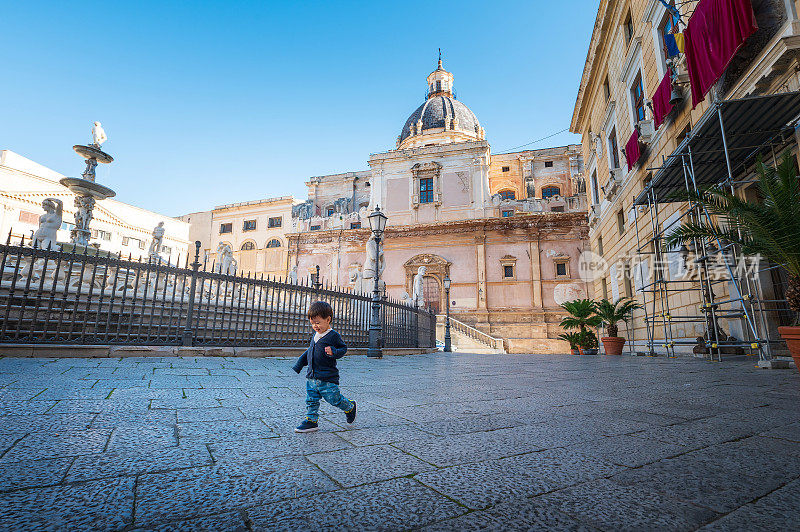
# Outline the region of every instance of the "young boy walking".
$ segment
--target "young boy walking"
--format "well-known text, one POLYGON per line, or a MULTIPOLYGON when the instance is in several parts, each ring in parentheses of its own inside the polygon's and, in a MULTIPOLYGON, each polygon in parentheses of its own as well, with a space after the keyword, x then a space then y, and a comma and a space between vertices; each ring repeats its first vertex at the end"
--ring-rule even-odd
POLYGON ((348 348, 338 333, 331 328, 333 313, 330 304, 318 300, 309 307, 308 318, 315 333, 308 348, 298 359, 292 368, 299 374, 304 366, 308 366, 306 377, 307 405, 306 419, 294 431, 300 433, 318 431, 318 412, 321 398, 345 412, 347 423, 353 423, 356 416, 356 402, 343 397, 338 388, 339 374, 335 361, 344 356, 348 348))

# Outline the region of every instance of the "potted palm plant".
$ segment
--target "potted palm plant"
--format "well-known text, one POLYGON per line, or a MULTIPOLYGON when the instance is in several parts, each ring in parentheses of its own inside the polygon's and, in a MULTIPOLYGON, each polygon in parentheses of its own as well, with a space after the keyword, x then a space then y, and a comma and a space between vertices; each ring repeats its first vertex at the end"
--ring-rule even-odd
POLYGON ((586 299, 579 299, 561 304, 561 307, 570 314, 561 320, 560 326, 568 330, 577 330, 580 337, 577 343, 578 348, 582 354, 597 354, 597 339, 591 329, 598 327, 601 322, 601 318, 595 314, 595 304, 592 300, 586 299))
POLYGON ((789 308, 796 313, 793 326, 778 327, 779 332, 786 342, 799 370, 800 368, 800 327, 797 320, 800 315, 800 187, 792 156, 787 150, 776 168, 764 165, 760 160, 757 165, 757 187, 760 197, 759 201, 750 201, 739 197, 722 187, 705 189, 699 193, 688 194, 688 199, 702 204, 710 214, 718 218, 716 223, 685 223, 666 238, 667 245, 688 243, 695 238, 719 238, 737 245, 745 255, 759 255, 784 268, 789 275, 786 297, 789 308))
POLYGON ((596 303, 596 314, 600 317, 606 328, 608 336, 601 338, 605 351, 605 355, 621 355, 626 339, 618 336, 618 328, 617 323, 621 321, 627 322, 634 310, 642 308, 637 302, 629 298, 620 298, 612 302, 605 298, 596 303))
POLYGON ((580 333, 576 332, 570 332, 559 335, 559 338, 568 342, 570 346, 571 354, 574 355, 578 355, 579 353, 578 347, 577 347, 581 340, 580 333))

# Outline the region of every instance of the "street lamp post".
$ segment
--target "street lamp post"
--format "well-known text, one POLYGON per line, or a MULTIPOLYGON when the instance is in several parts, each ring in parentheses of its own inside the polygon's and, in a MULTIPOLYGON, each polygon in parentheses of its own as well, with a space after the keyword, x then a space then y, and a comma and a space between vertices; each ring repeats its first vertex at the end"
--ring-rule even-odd
POLYGON ((314 288, 318 290, 321 288, 322 284, 320 281, 320 268, 318 264, 316 267, 316 272, 312 277, 312 281, 314 288))
POLYGON ((449 314, 450 300, 449 296, 451 284, 451 280, 447 274, 443 281, 446 297, 446 318, 445 325, 444 348, 444 352, 452 352, 451 343, 450 318, 449 314))
MULTIPOLYGON (((382 358, 380 311, 381 294, 380 293, 380 268, 376 267, 375 272, 373 292, 371 304, 371 311, 369 327, 369 344, 367 356, 371 358, 382 358)), ((369 224, 375 238, 376 248, 376 254, 380 257, 380 250, 381 240, 386 224, 387 218, 377 205, 375 209, 368 217, 369 224)))

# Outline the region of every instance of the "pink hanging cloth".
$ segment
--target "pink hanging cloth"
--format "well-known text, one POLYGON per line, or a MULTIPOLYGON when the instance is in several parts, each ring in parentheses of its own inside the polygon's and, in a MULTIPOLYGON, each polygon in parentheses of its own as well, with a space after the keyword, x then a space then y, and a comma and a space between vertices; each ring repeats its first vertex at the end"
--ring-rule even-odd
POLYGON ((625 154, 626 158, 629 172, 638 161, 641 155, 639 144, 639 133, 635 128, 633 133, 626 145, 625 150, 625 154))
POLYGON ((664 121, 665 117, 669 114, 673 107, 670 103, 671 91, 671 76, 668 70, 654 94, 652 101, 653 105, 654 123, 655 128, 658 129, 664 121))
POLYGON ((692 102, 693 108, 703 101, 708 91, 723 73, 736 52, 749 36, 758 29, 751 0, 700 0, 684 32, 686 57, 692 93, 692 102))

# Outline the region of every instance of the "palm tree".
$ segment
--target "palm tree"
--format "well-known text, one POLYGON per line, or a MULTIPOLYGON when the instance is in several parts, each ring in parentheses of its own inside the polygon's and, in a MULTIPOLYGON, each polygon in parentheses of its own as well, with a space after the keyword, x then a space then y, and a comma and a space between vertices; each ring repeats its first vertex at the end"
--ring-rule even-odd
POLYGON ((618 330, 617 323, 620 321, 627 321, 634 310, 642 308, 635 300, 628 298, 620 298, 613 302, 607 299, 603 299, 596 303, 596 313, 606 325, 606 327, 609 337, 618 337, 618 330))
POLYGON ((589 299, 580 299, 566 302, 561 305, 570 315, 563 318, 560 324, 564 329, 578 329, 585 340, 590 330, 599 326, 602 321, 600 317, 595 314, 595 303, 589 299))
POLYGON ((785 268, 789 276, 786 297, 789 306, 796 314, 800 313, 800 185, 791 154, 787 150, 776 168, 763 164, 759 159, 757 166, 757 185, 760 201, 748 201, 721 187, 710 187, 698 193, 692 192, 681 197, 703 205, 708 213, 717 218, 717 222, 686 223, 666 237, 667 245, 672 246, 689 242, 695 238, 718 238, 738 245, 744 255, 759 255, 785 268))

